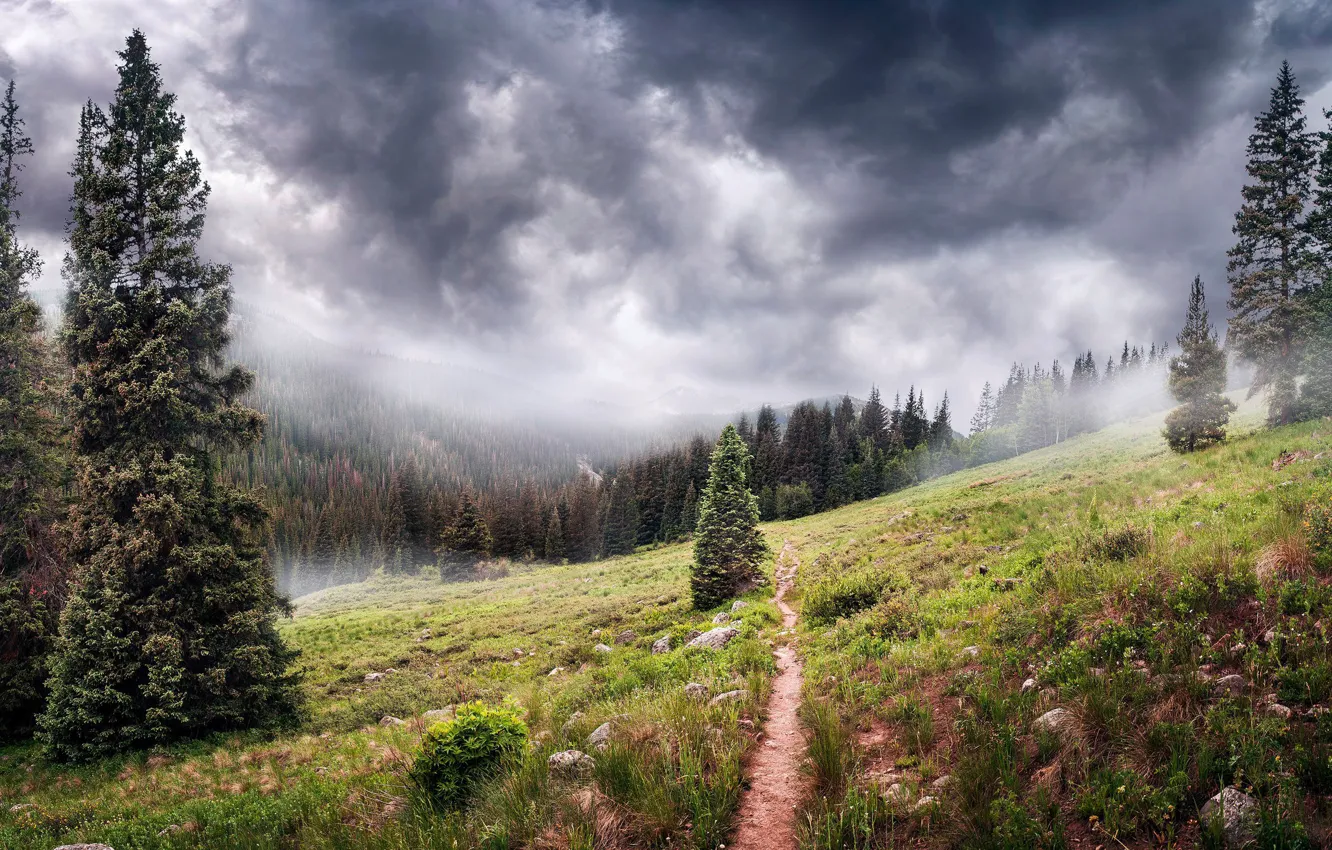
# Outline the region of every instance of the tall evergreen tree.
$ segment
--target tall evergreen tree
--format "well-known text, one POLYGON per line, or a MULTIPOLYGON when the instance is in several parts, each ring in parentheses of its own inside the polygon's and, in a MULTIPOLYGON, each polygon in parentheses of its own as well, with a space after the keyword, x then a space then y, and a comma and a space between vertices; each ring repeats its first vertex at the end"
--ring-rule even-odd
POLYGON ((224 363, 231 299, 230 268, 204 261, 197 254, 209 191, 194 157, 181 149, 185 127, 137 29, 120 54, 119 83, 108 114, 86 106, 76 151, 70 244, 65 269, 70 289, 63 340, 73 373, 71 390, 80 497, 70 516, 70 556, 77 573, 52 664, 51 691, 41 724, 48 751, 61 759, 84 759, 220 730, 269 725, 292 718, 297 706, 297 679, 288 668, 294 657, 278 636, 274 619, 289 608, 275 591, 259 535, 266 511, 256 498, 218 482, 216 451, 251 446, 262 437, 264 418, 237 401, 252 384, 250 373, 224 363))
POLYGON ((1257 117, 1247 147, 1249 183, 1242 189, 1243 203, 1235 218, 1236 245, 1229 251, 1230 317, 1228 343, 1239 355, 1257 366, 1251 391, 1267 390, 1270 423, 1283 424, 1294 421, 1297 411, 1297 380, 1301 365, 1300 336, 1306 311, 1301 296, 1309 287, 1307 240, 1304 233, 1304 208, 1308 200, 1315 153, 1312 135, 1306 131, 1303 102, 1290 65, 1283 62, 1267 111, 1257 117))
POLYGON ((1186 322, 1177 339, 1181 352, 1169 362, 1169 389, 1180 405, 1166 417, 1165 438, 1172 449, 1179 452, 1190 452, 1224 440, 1225 428, 1234 405, 1223 394, 1226 383, 1226 358, 1209 323, 1203 284, 1200 277, 1196 277, 1191 286, 1186 322))
POLYGON ((707 610, 764 581, 760 567, 769 551, 758 528, 759 514, 757 502, 747 483, 749 458, 747 450, 733 425, 726 425, 710 458, 709 478, 699 503, 699 516, 691 580, 691 590, 694 607, 707 610))
POLYGON ((970 422, 970 432, 973 436, 989 429, 993 417, 994 393, 991 383, 987 380, 983 387, 977 408, 970 422))
POLYGON ((936 408, 933 420, 930 425, 928 442, 932 451, 941 451, 953 447, 953 430, 951 422, 951 413, 948 396, 945 391, 942 401, 936 408))
POLYGON ((488 527, 470 491, 464 490, 460 497, 456 513, 441 537, 438 564, 442 580, 448 581, 468 578, 475 572, 476 564, 491 554, 492 538, 488 527))
POLYGON ((876 448, 886 449, 889 442, 889 415, 882 402, 878 386, 872 386, 868 399, 860 415, 860 435, 869 439, 876 448))
POLYGON ((1310 329, 1306 353, 1305 378, 1300 398, 1302 416, 1308 418, 1332 415, 1332 283, 1325 282, 1309 296, 1310 329))
POLYGON ((615 477, 609 490, 607 509, 602 525, 604 538, 603 553, 608 556, 632 554, 637 544, 639 528, 639 513, 630 476, 623 471, 615 477))
POLYGON ((63 560, 52 531, 56 508, 55 492, 60 466, 57 426, 41 329, 40 310, 24 289, 40 268, 37 251, 21 246, 17 235, 19 186, 18 174, 32 149, 20 119, 12 80, 0 105, 0 740, 28 733, 44 699, 48 657, 58 626, 58 615, 67 589, 63 560))
MULTIPOLYGON (((765 404, 761 407, 756 420, 755 433, 755 444, 752 468, 752 485, 755 492, 775 489, 780 477, 782 460, 781 455, 781 435, 775 411, 771 406, 765 404)), ((701 491, 703 484, 695 480, 695 491, 701 491)))
POLYGON ((563 531, 560 520, 560 510, 551 510, 548 522, 546 526, 543 553, 546 560, 554 563, 558 563, 565 558, 565 548, 563 531))

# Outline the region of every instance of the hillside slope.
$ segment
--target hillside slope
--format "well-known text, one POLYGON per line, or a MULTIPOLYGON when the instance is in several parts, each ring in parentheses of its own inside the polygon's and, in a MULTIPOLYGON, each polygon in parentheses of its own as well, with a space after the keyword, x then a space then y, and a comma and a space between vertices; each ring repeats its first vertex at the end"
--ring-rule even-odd
MULTIPOLYGON (((1332 421, 1257 432, 1254 408, 1244 409, 1232 443, 1186 459, 1166 452, 1153 417, 818 516, 764 526, 774 553, 787 542, 800 557, 798 647, 805 660, 805 718, 814 791, 801 816, 803 847, 1216 847, 1196 823, 1201 806, 1228 783, 1252 795, 1262 815, 1262 847, 1314 847, 1326 841, 1332 726, 1325 711, 1332 683, 1327 634, 1332 607, 1326 569, 1302 524, 1304 506, 1328 482, 1332 421), (1058 708, 1067 713, 1046 732, 1032 730, 1036 719, 1058 708)), ((311 714, 301 729, 271 737, 235 736, 73 769, 43 763, 32 745, 0 752, 0 846, 45 848, 76 840, 103 841, 116 848, 717 846, 725 841, 743 785, 744 754, 763 743, 761 725, 775 646, 789 641, 764 588, 748 596, 737 637, 722 651, 678 648, 688 632, 706 630, 719 612, 692 612, 687 600, 688 545, 674 545, 591 564, 524 570, 483 582, 445 585, 431 579, 380 579, 303 597, 283 633, 303 652, 311 714), (521 705, 534 744, 526 756, 482 790, 468 816, 440 817, 415 805, 405 770, 426 724, 422 714, 473 699, 521 705), (586 781, 570 782, 547 775, 547 757, 574 746, 593 753, 597 764, 586 781), (689 681, 736 697, 715 705, 686 698, 689 681), (604 721, 612 736, 603 751, 585 740, 604 721), (673 648, 655 655, 651 644, 666 635, 673 648)))

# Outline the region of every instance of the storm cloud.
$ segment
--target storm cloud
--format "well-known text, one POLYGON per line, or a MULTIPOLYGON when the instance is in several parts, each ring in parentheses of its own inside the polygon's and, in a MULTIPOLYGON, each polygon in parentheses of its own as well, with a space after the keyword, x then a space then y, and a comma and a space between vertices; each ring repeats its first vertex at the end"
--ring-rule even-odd
POLYGON ((1173 336, 1192 274, 1202 273, 1220 305, 1231 216, 1243 181, 1243 144, 1282 57, 1292 60, 1318 127, 1331 98, 1332 13, 1327 2, 1228 0, 952 0, 881 2, 798 0, 456 0, 251 0, 247 3, 170 0, 0 0, 0 76, 15 76, 40 156, 28 173, 24 225, 57 269, 73 127, 80 102, 109 98, 117 50, 130 26, 143 28, 190 124, 190 139, 214 186, 208 250, 235 265, 238 294, 329 336, 371 348, 483 366, 579 397, 637 401, 685 385, 716 409, 915 382, 953 393, 965 410, 982 380, 1001 376, 1010 360, 1030 362, 1173 336))

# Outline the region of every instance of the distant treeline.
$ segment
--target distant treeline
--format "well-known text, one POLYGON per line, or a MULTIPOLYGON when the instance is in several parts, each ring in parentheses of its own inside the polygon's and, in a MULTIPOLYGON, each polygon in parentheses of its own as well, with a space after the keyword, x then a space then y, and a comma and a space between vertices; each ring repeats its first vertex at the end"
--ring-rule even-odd
MULTIPOLYGON (((579 461, 568 444, 535 429, 491 427, 373 392, 304 356, 259 354, 240 350, 260 376, 253 402, 269 416, 265 443, 226 460, 226 474, 240 484, 265 486, 272 509, 269 549, 280 584, 291 594, 364 579, 374 571, 410 572, 434 568, 466 491, 489 535, 489 546, 473 555, 496 559, 581 562, 631 552, 637 547, 686 539, 693 531, 714 439, 701 434, 655 451, 629 452, 624 445, 606 446, 595 465, 579 461)), ((863 403, 844 395, 837 403, 800 402, 784 418, 771 405, 738 417, 735 423, 751 454, 749 480, 765 520, 799 517, 888 493, 949 472, 1050 445, 1107 423, 1167 406, 1164 381, 1166 346, 1125 347, 1099 369, 1091 352, 1078 356, 1068 375, 1057 360, 1048 368, 1015 365, 997 391, 987 382, 967 436, 954 430, 948 394, 932 409, 915 386, 887 407, 875 387, 863 403)))

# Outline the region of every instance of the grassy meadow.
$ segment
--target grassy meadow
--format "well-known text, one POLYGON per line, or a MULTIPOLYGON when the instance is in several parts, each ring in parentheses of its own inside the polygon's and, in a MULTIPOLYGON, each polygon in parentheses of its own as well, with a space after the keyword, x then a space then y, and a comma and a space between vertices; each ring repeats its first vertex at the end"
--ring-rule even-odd
MULTIPOLYGON (((828 513, 764 527, 774 554, 788 539, 802 561, 796 589, 812 794, 800 813, 802 847, 1222 847, 1221 838, 1198 823, 1199 808, 1226 784, 1244 789, 1260 803, 1259 848, 1328 847, 1332 814, 1331 574, 1305 526, 1305 503, 1332 495, 1332 420, 1263 431, 1255 404, 1237 415, 1231 443, 1185 458, 1166 451, 1156 416, 828 513), (1035 724, 1057 708, 1060 723, 1035 724)), ((129 848, 518 848, 719 847, 741 792, 743 755, 757 743, 775 642, 786 640, 765 589, 749 594, 739 637, 721 651, 678 648, 689 631, 710 629, 714 613, 689 609, 687 581, 690 547, 678 544, 591 564, 525 569, 481 582, 445 585, 430 577, 375 580, 302 598, 283 634, 302 654, 309 708, 302 728, 273 736, 237 735, 75 768, 45 763, 33 744, 0 750, 0 848, 45 848, 81 840, 129 848), (528 752, 483 787, 465 814, 434 813, 415 793, 406 773, 431 711, 473 701, 518 706, 531 733, 528 752), (552 752, 585 749, 597 759, 590 782, 552 779, 545 765, 552 752), (685 683, 702 682, 714 694, 743 688, 744 698, 718 705, 686 699, 685 683), (586 735, 607 719, 615 730, 604 752, 587 747, 586 735), (675 649, 654 656, 650 644, 668 633, 675 649)))

